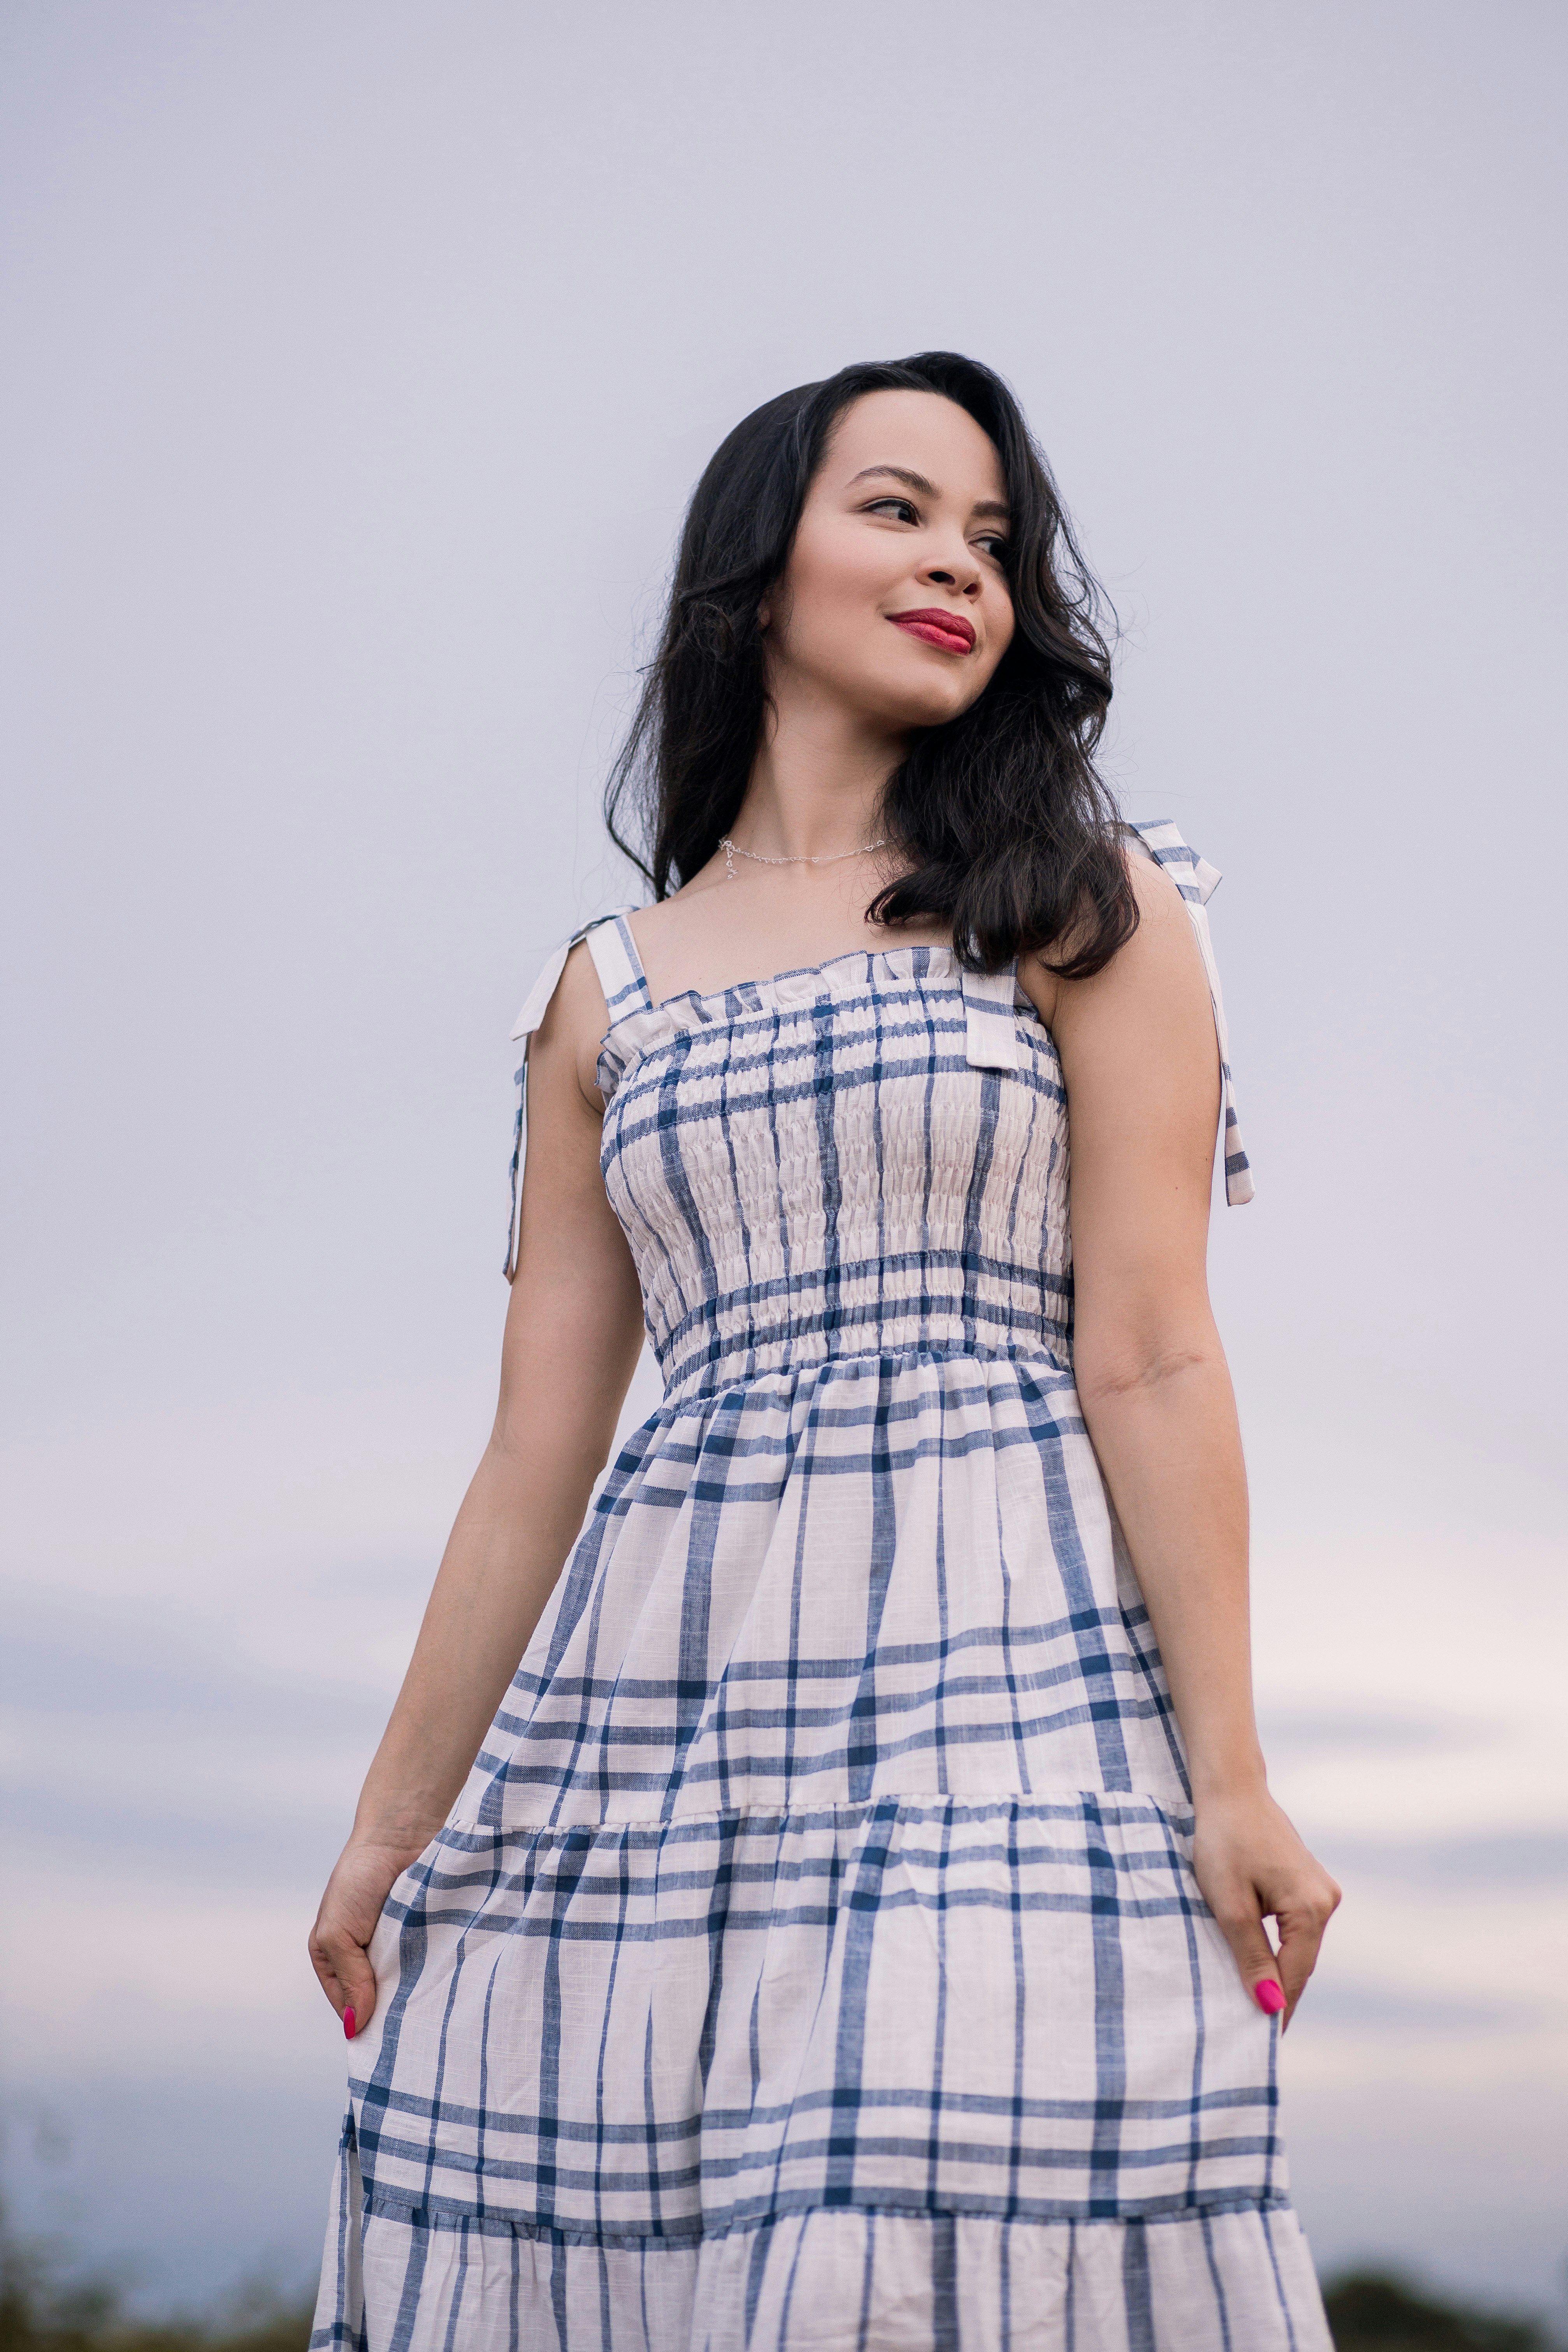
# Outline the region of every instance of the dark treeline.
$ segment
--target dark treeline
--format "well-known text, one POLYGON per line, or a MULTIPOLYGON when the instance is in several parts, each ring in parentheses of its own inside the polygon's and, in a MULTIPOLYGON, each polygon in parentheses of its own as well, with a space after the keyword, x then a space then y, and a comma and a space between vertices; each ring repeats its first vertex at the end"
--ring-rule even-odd
POLYGON ((57 2241, 23 2238, 9 2228, 0 2213, 0 2352, 304 2352, 310 2334, 310 2305, 302 2296, 286 2301, 262 2288, 238 2297, 226 2319, 139 2321, 127 2316, 122 2291, 105 2278, 73 2275, 65 2251, 57 2241))
POLYGON ((1357 2273, 1340 2279, 1326 2290, 1327 2311, 1338 2352, 1557 2352, 1557 2336, 1531 2319, 1486 2313, 1430 2296, 1396 2279, 1376 2273, 1357 2273))
POLYGON ((96 2284, 66 2287, 40 2284, 11 2265, 0 2284, 0 2352, 305 2352, 310 2330, 310 2304, 282 2305, 276 2297, 258 2295, 234 2308, 226 2320, 142 2322, 125 2316, 122 2299, 114 2289, 96 2284))

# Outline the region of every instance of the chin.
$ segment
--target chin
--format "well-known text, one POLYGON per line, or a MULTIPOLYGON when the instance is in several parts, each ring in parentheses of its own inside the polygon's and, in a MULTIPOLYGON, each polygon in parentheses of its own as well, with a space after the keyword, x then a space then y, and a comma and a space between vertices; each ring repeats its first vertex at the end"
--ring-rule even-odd
POLYGON ((928 692, 919 694, 907 693, 890 701, 887 715, 900 730, 928 730, 946 724, 959 716, 978 698, 952 690, 943 694, 928 692))
POLYGON ((989 677, 977 689, 970 674, 959 671, 956 664, 938 669, 931 656, 917 656, 910 661, 870 658, 858 662, 847 649, 837 648, 838 659, 825 663, 815 673, 819 688, 894 734, 927 730, 951 722, 976 701, 989 677))
POLYGON ((880 676, 861 673, 858 678, 843 677, 841 690, 880 725, 899 733, 940 726, 955 718, 976 698, 967 679, 938 676, 888 676, 885 670, 880 676))

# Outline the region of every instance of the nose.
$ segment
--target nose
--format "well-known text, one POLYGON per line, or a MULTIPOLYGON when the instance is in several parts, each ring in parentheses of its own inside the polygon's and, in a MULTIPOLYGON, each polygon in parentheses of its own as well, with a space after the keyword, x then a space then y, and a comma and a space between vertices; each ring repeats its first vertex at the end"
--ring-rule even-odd
POLYGON ((950 550, 942 562, 931 563, 921 568, 921 576, 932 583, 971 597, 978 595, 984 583, 980 566, 969 551, 966 543, 963 543, 961 554, 950 550))

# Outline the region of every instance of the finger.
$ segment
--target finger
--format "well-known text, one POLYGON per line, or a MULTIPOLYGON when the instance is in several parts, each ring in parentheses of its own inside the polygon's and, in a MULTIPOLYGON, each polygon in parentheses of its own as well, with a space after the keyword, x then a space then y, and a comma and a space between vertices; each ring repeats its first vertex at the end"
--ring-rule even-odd
POLYGON ((1249 1889, 1222 1914, 1215 1915, 1231 1950, 1243 1983, 1248 1994, 1266 2015, 1278 2015, 1285 2009, 1288 1997, 1280 1979, 1279 1963, 1262 1923, 1262 1916, 1256 1895, 1249 1889))
POLYGON ((345 1935, 334 1934, 311 1937, 310 1958, 327 1997, 343 2022, 346 2038, 354 2039, 369 2021, 376 2004, 376 1984, 365 1948, 345 1935))
POLYGON ((338 1968, 339 1979, 346 1998, 341 2011, 346 2037, 352 2041, 363 2031, 373 2016, 376 2003, 376 1987, 374 1976, 365 1948, 355 1944, 342 1956, 338 1968))
POLYGON ((327 1999, 341 2014, 344 1996, 340 1986, 334 1962, 319 1930, 313 1929, 308 1940, 308 1952, 312 1969, 327 1999))
POLYGON ((1327 1913, 1292 1910, 1279 1914, 1278 1923, 1279 1931, 1279 1972, 1287 2000, 1284 2026, 1288 2027, 1316 1965, 1327 1923, 1327 1913))

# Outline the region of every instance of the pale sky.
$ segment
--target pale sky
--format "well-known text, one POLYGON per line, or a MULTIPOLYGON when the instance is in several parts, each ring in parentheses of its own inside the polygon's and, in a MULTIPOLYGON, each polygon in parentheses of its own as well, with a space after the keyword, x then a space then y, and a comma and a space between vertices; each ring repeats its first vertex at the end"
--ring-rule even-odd
POLYGON ((687 495, 717 440, 758 402, 853 360, 944 345, 1001 369, 1024 401, 1125 629, 1108 763, 1131 816, 1170 815, 1227 877, 1211 909, 1258 1201, 1215 1218, 1214 1286, 1241 1395, 1256 1503, 1258 1677, 1279 1792, 1348 1893, 1283 2068, 1297 2198, 1321 2263, 1394 2259, 1441 2283, 1547 2305, 1562 2294, 1564 1904, 1561 855, 1564 362, 1561 102, 1568 19, 1543 2, 1155 0, 646 6, 326 0, 11 0, 0 22, 4 521, 8 1360, 4 1466, 12 1644, 7 2193, 97 2259, 137 2249, 148 2304, 199 2300, 261 2266, 293 2283, 317 2260, 344 2063, 302 1943, 489 1413, 501 1313, 513 1012, 555 938, 629 893, 596 813, 687 495))

